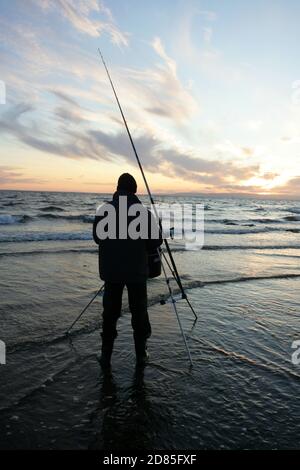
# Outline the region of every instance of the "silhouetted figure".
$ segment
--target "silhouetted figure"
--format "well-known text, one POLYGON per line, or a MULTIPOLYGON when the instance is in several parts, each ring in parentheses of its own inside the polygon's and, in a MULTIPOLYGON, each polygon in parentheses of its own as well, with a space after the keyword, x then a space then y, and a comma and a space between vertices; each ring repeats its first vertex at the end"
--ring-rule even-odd
POLYGON ((127 286, 129 306, 131 312, 137 364, 142 365, 146 363, 148 357, 146 348, 147 340, 151 334, 151 327, 148 315, 147 302, 148 254, 156 251, 162 242, 159 230, 152 213, 144 207, 136 195, 137 187, 135 179, 129 173, 124 173, 119 178, 117 188, 111 201, 98 208, 93 227, 93 238, 99 246, 99 266, 100 278, 105 281, 103 301, 102 348, 102 353, 100 363, 103 368, 109 368, 114 342, 117 335, 116 325, 121 313, 123 288, 127 286), (139 215, 130 215, 130 210, 138 209, 144 216, 140 224, 136 224, 139 215), (114 211, 116 215, 115 222, 108 218, 114 211), (135 233, 139 231, 145 235, 137 236, 132 234, 132 228, 135 233))

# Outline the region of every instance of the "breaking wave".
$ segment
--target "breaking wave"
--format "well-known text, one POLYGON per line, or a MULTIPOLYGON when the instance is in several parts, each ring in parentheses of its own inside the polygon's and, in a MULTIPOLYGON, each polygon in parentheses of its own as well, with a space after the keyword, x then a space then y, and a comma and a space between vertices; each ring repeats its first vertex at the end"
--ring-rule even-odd
POLYGON ((286 209, 284 209, 288 212, 299 214, 300 214, 300 207, 290 207, 286 209))
POLYGON ((0 243, 15 242, 15 243, 22 242, 54 241, 77 240, 92 240, 92 234, 85 232, 24 232, 26 233, 4 234, 0 234, 0 243))
POLYGON ((295 215, 291 216, 287 216, 283 218, 286 220, 289 221, 300 221, 300 214, 299 216, 295 215))
POLYGON ((32 220, 32 217, 27 215, 17 215, 1 214, 0 217, 0 225, 10 225, 22 223, 32 220))

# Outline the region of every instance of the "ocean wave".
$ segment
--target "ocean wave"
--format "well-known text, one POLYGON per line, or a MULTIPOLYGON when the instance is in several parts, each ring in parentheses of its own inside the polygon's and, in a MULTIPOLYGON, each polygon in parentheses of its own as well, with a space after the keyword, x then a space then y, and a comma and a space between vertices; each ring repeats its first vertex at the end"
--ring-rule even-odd
MULTIPOLYGON (((71 359, 67 360, 63 368, 60 368, 57 372, 45 377, 43 380, 42 378, 36 386, 33 381, 27 390, 23 389, 20 390, 20 397, 11 396, 7 404, 0 406, 0 410, 1 412, 10 410, 15 411, 16 407, 20 406, 23 402, 28 400, 32 396, 36 394, 36 392, 44 388, 47 384, 52 383, 56 377, 60 376, 61 373, 70 369, 74 364, 78 363, 78 357, 71 359)), ((12 351, 18 351, 18 349, 29 349, 25 347, 17 347, 12 351)), ((81 361, 86 359, 84 357, 81 361)), ((33 345, 36 346, 36 344, 33 345)))
POLYGON ((286 367, 278 365, 278 363, 271 361, 266 362, 268 363, 263 363, 249 357, 243 354, 238 353, 234 351, 229 351, 208 341, 191 336, 189 338, 194 341, 203 345, 216 352, 221 354, 234 360, 241 361, 247 364, 256 368, 260 368, 278 376, 282 376, 283 375, 298 379, 300 378, 299 374, 291 370, 286 367))
POLYGON ((287 222, 288 221, 300 221, 300 216, 294 215, 292 216, 286 216, 282 218, 263 218, 243 219, 239 220, 235 219, 205 219, 205 223, 221 223, 225 225, 252 226, 256 224, 283 224, 287 222))
POLYGON ((253 245, 249 244, 251 245, 205 245, 201 248, 204 250, 210 250, 214 251, 225 250, 274 250, 295 249, 300 249, 300 244, 288 245, 253 245))
POLYGON ((300 214, 299 216, 295 215, 291 216, 285 216, 284 219, 288 221, 300 221, 300 214))
MULTIPOLYGON (((96 245, 92 247, 81 246, 77 248, 67 246, 66 248, 47 248, 34 250, 18 251, 7 251, 0 252, 0 257, 14 256, 12 257, 21 256, 26 256, 45 254, 50 255, 67 254, 72 253, 76 254, 89 253, 93 254, 97 252, 98 249, 96 245)), ((204 250, 212 251, 233 250, 300 250, 300 245, 253 245, 205 245, 197 250, 197 251, 204 250)), ((76 241, 88 241, 92 238, 87 234, 79 235, 78 238, 68 237, 70 238, 65 237, 47 238, 47 234, 41 234, 39 240, 35 237, 31 240, 25 240, 20 237, 19 242, 33 241, 76 241)), ((183 245, 173 245, 169 243, 172 252, 182 253, 191 251, 195 251, 195 250, 183 245)), ((296 255, 285 255, 270 253, 266 253, 271 256, 281 256, 300 257, 296 255)), ((11 241, 2 239, 0 234, 0 243, 11 241)), ((165 251, 164 244, 163 246, 163 251, 165 251)))
MULTIPOLYGON (((192 280, 184 284, 184 289, 188 290, 201 287, 213 285, 223 285, 231 283, 249 282, 254 281, 266 280, 285 279, 291 279, 300 277, 300 273, 284 273, 282 274, 265 275, 259 276, 243 276, 234 278, 224 279, 220 279, 208 281, 192 280)), ((178 292, 180 292, 179 290, 178 288, 178 292)))
POLYGON ((0 243, 6 243, 11 242, 16 243, 27 242, 50 241, 63 241, 74 240, 72 241, 81 240, 92 240, 92 234, 85 232, 24 232, 26 233, 0 234, 0 243))
POLYGON ((295 214, 300 214, 300 208, 298 207, 290 207, 284 210, 288 211, 286 212, 297 213, 295 214))
POLYGON ((85 215, 81 214, 77 215, 63 215, 47 213, 46 214, 42 214, 38 216, 39 218, 51 220, 55 220, 60 221, 58 220, 74 221, 78 221, 86 223, 92 223, 94 220, 95 216, 93 215, 85 215))
POLYGON ((96 244, 94 248, 79 247, 81 248, 69 248, 71 247, 55 249, 57 248, 49 249, 45 248, 45 249, 30 250, 22 251, 13 251, 15 252, 10 251, 0 252, 0 257, 8 257, 10 256, 15 257, 24 256, 49 255, 53 255, 51 254, 57 255, 74 253, 75 254, 80 254, 85 253, 90 254, 94 254, 98 252, 96 244))
MULTIPOLYGON (((241 219, 205 218, 205 225, 217 224, 226 226, 227 227, 238 227, 231 230, 223 229, 208 229, 204 231, 207 233, 216 233, 225 234, 230 233, 234 234, 253 233, 257 233, 271 231, 277 231, 284 230, 284 224, 291 222, 300 222, 300 215, 288 215, 282 218, 265 218, 241 219), (272 224, 280 225, 283 227, 274 227, 272 224), (267 227, 261 227, 263 225, 267 225, 267 227)), ((23 214, 19 215, 15 214, 0 214, 0 225, 9 225, 28 222, 35 220, 50 220, 59 222, 61 221, 78 222, 92 224, 95 216, 94 214, 77 214, 57 213, 66 211, 58 206, 47 206, 38 210, 40 211, 36 216, 23 214)), ((195 216, 192 218, 185 218, 184 222, 196 224, 195 216)), ((181 221, 181 218, 176 217, 175 221, 181 221)))
MULTIPOLYGON (((61 332, 56 335, 52 335, 33 338, 32 340, 18 340, 9 344, 8 351, 12 353, 22 350, 26 350, 41 347, 47 347, 50 345, 57 343, 70 341, 70 336, 80 336, 84 334, 90 334, 100 329, 101 323, 98 319, 92 321, 85 325, 73 329, 71 335, 67 335, 65 332, 61 332)), ((258 276, 250 276, 222 279, 218 279, 209 281, 204 281, 196 279, 192 279, 183 283, 185 291, 217 285, 235 284, 247 282, 257 282, 267 280, 273 280, 296 279, 300 277, 300 274, 296 273, 258 276)), ((169 295, 155 294, 148 297, 148 306, 152 307, 159 304, 162 300, 169 301, 169 295)), ((180 288, 174 288, 172 291, 175 296, 181 293, 180 288)), ((128 312, 128 307, 124 308, 124 312, 128 312)), ((97 290, 93 290, 91 294, 95 294, 97 290)))
POLYGON ((247 234, 253 234, 264 233, 275 232, 290 231, 294 229, 290 228, 292 229, 287 229, 283 227, 257 227, 251 224, 252 225, 245 225, 242 227, 234 229, 205 229, 205 233, 208 234, 238 235, 247 234))
POLYGON ((49 212, 53 211, 62 212, 64 211, 64 209, 58 206, 45 206, 47 207, 43 207, 39 209, 40 211, 49 212))
POLYGON ((3 208, 4 206, 7 207, 19 205, 23 204, 23 202, 19 201, 8 201, 10 202, 6 202, 2 203, 3 208))
MULTIPOLYGON (((28 242, 51 241, 69 241, 92 240, 92 232, 22 232, 24 233, 19 232, 15 233, 0 233, 0 243, 15 243, 28 242)), ((268 232, 263 230, 257 231, 238 230, 232 231, 207 231, 204 233, 217 234, 222 234, 235 235, 240 234, 259 233, 268 232)), ((288 229, 293 233, 297 233, 300 231, 296 229, 288 229)), ((242 245, 238 246, 242 249, 243 247, 242 245)), ((204 247, 204 249, 210 249, 205 247, 204 247)), ((218 247, 215 249, 219 249, 218 247)))
POLYGON ((26 222, 33 219, 31 218, 33 217, 26 215, 15 215, 5 214, 1 214, 0 217, 0 225, 12 225, 26 222))
POLYGON ((276 223, 282 223, 284 222, 280 219, 261 218, 257 219, 252 219, 251 221, 253 222, 265 224, 276 223))

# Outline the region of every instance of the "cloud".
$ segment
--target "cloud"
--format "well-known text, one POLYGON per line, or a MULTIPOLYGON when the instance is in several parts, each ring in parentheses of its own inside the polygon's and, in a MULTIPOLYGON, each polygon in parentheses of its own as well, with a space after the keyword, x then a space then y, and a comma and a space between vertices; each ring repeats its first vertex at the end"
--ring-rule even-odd
POLYGON ((178 77, 176 61, 167 54, 160 38, 156 36, 151 44, 153 49, 161 60, 152 67, 144 70, 134 69, 126 69, 122 71, 122 78, 123 86, 127 92, 127 96, 136 103, 136 110, 142 106, 143 111, 161 117, 170 119, 174 123, 179 124, 195 115, 200 109, 197 101, 188 88, 183 85, 178 77))
POLYGON ((214 21, 217 17, 216 13, 214 11, 210 10, 197 10, 197 13, 202 16, 207 20, 210 21, 214 21))
POLYGON ((296 176, 296 177, 291 178, 288 182, 283 185, 276 188, 277 192, 284 195, 289 195, 294 196, 298 198, 300 197, 300 176, 296 176))
POLYGON ((217 18, 214 12, 210 11, 200 10, 197 7, 193 6, 184 10, 179 22, 177 32, 177 51, 185 61, 188 61, 193 68, 198 68, 198 73, 204 74, 208 78, 224 83, 230 84, 239 82, 244 75, 244 68, 241 63, 236 64, 230 63, 227 56, 225 57, 223 51, 214 45, 212 39, 213 30, 210 23, 217 18), (202 30, 203 34, 203 42, 195 41, 194 32, 196 29, 196 21, 197 23, 197 30, 202 30))
POLYGON ((234 183, 245 181, 254 176, 259 172, 259 165, 243 165, 241 166, 232 162, 205 159, 198 156, 192 156, 187 153, 180 152, 175 149, 167 149, 160 152, 163 160, 167 166, 169 176, 172 174, 178 178, 193 181, 200 183, 208 183, 215 186, 223 185, 227 181, 236 182, 234 183))
MULTIPOLYGON (((110 155, 112 159, 119 156, 124 158, 131 164, 135 164, 135 158, 127 134, 124 132, 113 134, 107 134, 98 130, 96 131, 92 130, 88 132, 89 138, 107 151, 105 152, 110 155)), ((159 158, 156 153, 156 147, 161 143, 152 136, 143 134, 135 137, 135 145, 138 150, 146 169, 154 172, 157 171, 159 163, 159 158)))
MULTIPOLYGON (((148 171, 164 175, 171 178, 175 177, 179 179, 201 183, 206 183, 212 185, 218 185, 227 182, 241 182, 250 179, 259 173, 259 165, 238 165, 231 162, 225 162, 205 159, 198 156, 194 156, 187 152, 180 151, 174 147, 166 147, 166 144, 150 135, 141 134, 135 138, 135 145, 140 156, 144 167, 148 171)), ((110 154, 112 161, 114 156, 124 157, 128 163, 135 164, 135 159, 129 142, 128 137, 125 133, 110 134, 106 134, 100 131, 90 131, 89 135, 92 141, 96 141, 98 145, 102 146, 110 154)))
MULTIPOLYGON (((22 121, 22 115, 33 111, 33 107, 26 104, 22 104, 12 109, 0 119, 0 132, 12 134, 28 146, 52 154, 77 159, 89 158, 100 161, 109 161, 115 163, 126 159, 127 164, 136 165, 135 158, 127 135, 124 131, 115 133, 107 133, 100 130, 78 128, 66 127, 60 139, 56 137, 55 142, 37 136, 42 135, 35 126, 25 125, 22 121)), ((135 136, 135 144, 142 161, 144 168, 148 171, 173 178, 205 184, 210 188, 232 186, 237 185, 240 189, 240 183, 256 176, 259 172, 259 165, 242 165, 227 161, 208 160, 198 155, 194 155, 187 151, 181 151, 174 146, 166 145, 166 143, 152 135, 143 133, 135 136)))
POLYGON ((255 119, 257 120, 253 119, 252 120, 248 120, 243 124, 242 124, 247 130, 256 131, 260 130, 261 129, 263 125, 263 121, 261 120, 255 119))
POLYGON ((70 23, 73 27, 81 33, 94 37, 98 37, 103 33, 107 33, 110 37, 113 43, 119 46, 128 46, 128 38, 129 34, 121 31, 117 26, 110 9, 103 4, 105 3, 95 0, 42 0, 34 0, 36 4, 41 6, 45 10, 53 9, 62 14, 70 23), (97 19, 91 18, 91 14, 95 14, 102 15, 106 21, 97 19))
POLYGON ((61 100, 65 102, 69 105, 76 107, 80 107, 78 103, 67 94, 59 90, 48 89, 54 95, 61 100))
POLYGON ((58 117, 59 121, 63 122, 67 125, 71 124, 88 123, 99 121, 99 115, 96 111, 92 111, 86 107, 80 104, 68 94, 60 90, 54 89, 49 88, 49 92, 57 98, 59 103, 54 110, 54 118, 58 117))
POLYGON ((34 178, 32 178, 24 177, 22 172, 20 168, 16 167, 8 166, 0 166, 0 183, 3 187, 4 186, 10 185, 16 183, 29 183, 29 184, 33 183, 37 184, 38 183, 43 183, 47 181, 45 180, 41 180, 34 178))
POLYGON ((85 120, 82 107, 73 99, 67 94, 57 90, 49 90, 52 94, 56 96, 62 103, 56 107, 55 112, 55 116, 57 116, 60 120, 78 124, 80 122, 85 120))
POLYGON ((50 88, 62 92, 67 88, 69 97, 74 96, 103 103, 107 94, 99 84, 103 83, 105 79, 104 70, 94 61, 97 61, 96 49, 92 50, 84 50, 80 43, 70 41, 70 33, 56 37, 54 28, 46 25, 32 28, 25 22, 21 25, 17 23, 6 22, 0 18, 1 68, 1 78, 7 83, 7 104, 17 103, 25 100, 36 103, 49 105, 47 94, 50 88), (89 82, 89 87, 83 87, 82 84, 85 80, 89 82))
POLYGON ((156 53, 162 58, 171 74, 175 77, 176 77, 176 62, 166 54, 165 50, 160 38, 159 37, 155 37, 152 43, 152 46, 156 53))
MULTIPOLYGON (((9 103, 17 103, 25 100, 39 104, 43 111, 48 110, 51 105, 46 94, 51 89, 66 105, 56 111, 59 120, 79 121, 83 117, 95 121, 111 121, 111 111, 92 115, 90 112, 68 111, 68 105, 74 105, 74 97, 92 108, 96 102, 113 108, 115 114, 114 102, 105 73, 96 53, 82 49, 81 44, 63 40, 70 35, 56 37, 54 29, 48 26, 31 29, 25 23, 21 25, 6 23, 0 30, 0 40, 8 41, 7 50, 3 55, 4 61, 4 78, 9 84, 9 103), (11 49, 17 52, 17 61, 11 57, 11 49)), ((189 89, 182 84, 178 76, 176 63, 166 52, 160 38, 155 38, 151 45, 159 58, 154 65, 145 69, 119 69, 111 67, 112 76, 116 80, 122 103, 130 119, 130 123, 134 126, 140 123, 156 132, 161 128, 165 134, 164 124, 157 117, 161 118, 176 126, 185 122, 199 111, 199 104, 189 89)), ((47 0, 39 5, 47 11, 51 8, 58 8, 58 3, 53 0, 47 0)), ((95 4, 87 2, 88 8, 82 12, 86 15, 95 4)))
POLYGON ((279 176, 278 173, 272 172, 266 172, 268 173, 264 173, 261 177, 265 180, 273 180, 279 176))
POLYGON ((0 132, 15 136, 19 141, 30 147, 52 154, 72 157, 74 155, 83 157, 85 154, 80 154, 80 150, 78 146, 73 146, 71 142, 65 142, 58 143, 57 138, 55 142, 48 141, 43 137, 44 133, 42 124, 32 126, 22 123, 22 118, 24 114, 34 110, 33 106, 26 103, 21 103, 11 108, 8 112, 3 114, 0 120, 0 132))
POLYGON ((72 122, 77 124, 78 123, 84 120, 84 119, 81 113, 68 108, 66 107, 60 106, 56 108, 55 113, 56 116, 64 121, 72 122))
POLYGON ((203 30, 203 35, 204 41, 206 44, 210 44, 211 43, 212 35, 213 31, 212 28, 208 27, 204 27, 203 30))
POLYGON ((248 156, 252 156, 254 152, 254 149, 250 147, 242 147, 242 149, 241 149, 247 157, 248 156))
MULTIPOLYGON (((28 22, 7 24, 0 35, 0 39, 8 42, 4 65, 10 73, 9 85, 14 84, 11 103, 24 99, 24 92, 36 92, 35 99, 18 104, 0 117, 0 131, 11 134, 22 144, 46 153, 74 159, 90 158, 96 161, 108 161, 114 163, 124 160, 129 164, 135 165, 134 157, 114 103, 110 88, 100 63, 95 63, 96 53, 87 49, 79 34, 79 41, 69 42, 71 28, 65 28, 66 34, 56 38, 56 27, 48 26, 46 16, 44 22, 37 22, 35 27, 30 31, 28 22)), ((177 61, 158 36, 150 44, 155 53, 154 64, 141 68, 111 68, 123 107, 133 132, 137 148, 147 171, 184 181, 198 183, 212 190, 243 188, 257 182, 257 178, 269 180, 271 185, 276 167, 271 164, 263 166, 270 174, 262 175, 257 161, 262 161, 253 142, 239 137, 241 144, 237 145, 231 133, 223 129, 209 130, 205 128, 205 119, 210 115, 202 116, 202 110, 186 77, 186 85, 180 78, 177 61), (184 133, 190 128, 188 138, 184 133)), ((60 11, 62 16, 80 33, 95 37, 105 32, 113 39, 115 24, 111 12, 95 0, 80 1, 70 0, 40 0, 39 5, 52 16, 60 11)), ((211 42, 211 25, 200 24, 207 43, 211 42)), ((213 21, 214 15, 201 12, 202 20, 213 21)), ((257 128, 260 124, 252 121, 248 128, 257 128)), ((204 43, 204 49, 209 52, 212 48, 204 43)), ((217 73, 222 80, 225 74, 217 73)), ((284 157, 281 162, 286 165, 284 157)))
MULTIPOLYGON (((3 34, 0 27, 0 39, 8 41, 8 51, 3 55, 7 62, 4 79, 9 83, 10 104, 26 100, 38 105, 45 112, 50 112, 51 103, 46 95, 50 88, 63 103, 55 116, 61 121, 78 122, 82 118, 97 122, 106 120, 107 124, 111 121, 112 115, 108 107, 112 107, 115 117, 116 115, 112 94, 104 72, 96 53, 84 50, 79 43, 64 42, 65 36, 55 38, 55 30, 49 27, 29 29, 25 22, 22 26, 15 24, 3 25, 3 34), (107 108, 104 113, 92 113, 87 110, 68 111, 68 105, 74 105, 74 98, 89 107, 94 107, 96 102, 107 108), (17 60, 11 58, 10 50, 16 50, 18 55, 17 60), (50 70, 55 73, 48 74, 50 70), (55 48, 50 44, 56 44, 55 48)), ((151 45, 159 58, 154 65, 145 69, 133 68, 110 68, 118 89, 124 108, 132 126, 138 126, 143 121, 143 126, 156 132, 166 133, 162 119, 177 127, 196 115, 199 110, 199 105, 188 86, 184 86, 179 79, 175 60, 166 53, 164 46, 159 38, 155 38, 151 45)), ((48 0, 39 5, 47 11, 59 3, 48 0)), ((95 3, 87 2, 90 9, 95 3)), ((92 10, 88 9, 82 13, 86 14, 92 10)))

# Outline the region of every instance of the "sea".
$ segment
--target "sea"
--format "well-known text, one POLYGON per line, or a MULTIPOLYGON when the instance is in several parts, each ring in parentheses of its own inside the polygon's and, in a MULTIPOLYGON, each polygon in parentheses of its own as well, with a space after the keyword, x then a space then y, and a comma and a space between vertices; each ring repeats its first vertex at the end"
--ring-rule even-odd
POLYGON ((102 285, 98 273, 98 252, 92 237, 92 223, 97 206, 111 197, 103 194, 48 192, 0 191, 0 339, 3 343, 0 370, 0 449, 9 449, 197 450, 206 449, 300 449, 300 201, 190 195, 158 195, 157 204, 204 204, 204 245, 191 247, 177 240, 168 240, 189 301, 198 316, 197 321, 188 302, 178 296, 178 287, 166 265, 167 276, 176 298, 177 319, 164 275, 148 281, 148 304, 153 333, 148 345, 150 361, 146 369, 136 369, 134 348, 126 290, 123 297, 123 312, 118 324, 118 333, 113 354, 111 374, 104 374, 99 365, 102 298, 98 295, 67 336, 66 331, 102 285), (185 334, 193 363, 191 367, 178 319, 185 334))

